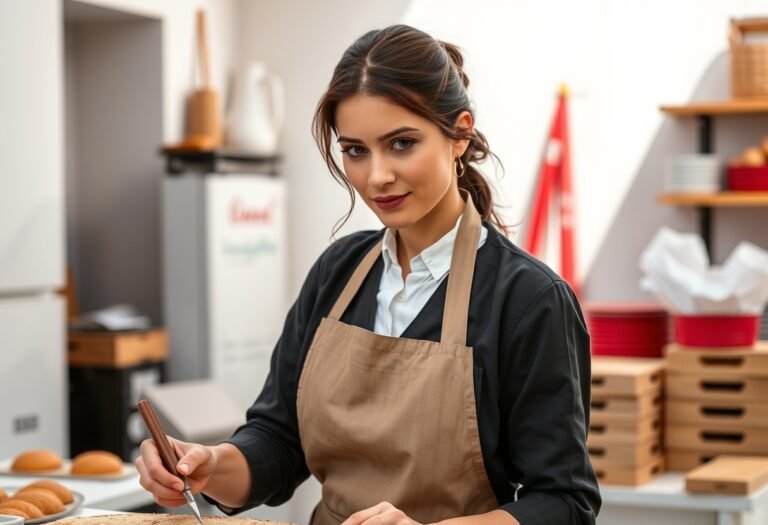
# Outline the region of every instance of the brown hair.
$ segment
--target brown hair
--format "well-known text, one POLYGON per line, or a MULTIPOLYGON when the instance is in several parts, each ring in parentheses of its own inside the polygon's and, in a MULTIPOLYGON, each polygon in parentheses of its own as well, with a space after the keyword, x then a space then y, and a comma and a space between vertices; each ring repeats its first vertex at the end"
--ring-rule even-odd
POLYGON ((449 139, 469 139, 468 147, 460 159, 465 168, 464 175, 458 179, 459 188, 468 190, 481 216, 505 233, 509 231, 494 209, 491 187, 474 165, 492 156, 501 167, 501 160, 490 150, 486 137, 475 128, 469 135, 463 130, 454 127, 457 118, 464 111, 470 112, 474 118, 474 111, 467 92, 469 80, 463 69, 463 58, 459 49, 452 44, 434 39, 430 35, 407 25, 399 24, 368 32, 356 40, 344 53, 336 67, 326 92, 319 101, 312 124, 313 136, 332 175, 350 193, 351 207, 333 230, 334 235, 351 215, 355 201, 355 192, 333 156, 331 144, 333 134, 338 134, 336 124, 336 108, 341 101, 360 93, 382 97, 436 124, 449 139))

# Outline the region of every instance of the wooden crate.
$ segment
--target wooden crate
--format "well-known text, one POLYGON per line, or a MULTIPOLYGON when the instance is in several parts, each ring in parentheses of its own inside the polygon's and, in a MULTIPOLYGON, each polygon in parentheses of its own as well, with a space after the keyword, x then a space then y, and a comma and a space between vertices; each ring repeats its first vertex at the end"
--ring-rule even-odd
POLYGON ((686 490, 692 492, 718 494, 746 495, 768 484, 768 457, 744 456, 718 456, 707 464, 696 468, 686 475, 686 490))
POLYGON ((648 463, 644 465, 632 468, 609 467, 595 468, 595 474, 600 485, 613 485, 636 486, 642 485, 648 482, 654 477, 663 472, 665 462, 663 456, 656 456, 648 463))
POLYGON ((652 418, 662 418, 663 422, 663 403, 657 406, 649 415, 636 416, 632 411, 627 411, 625 412, 607 409, 606 408, 590 411, 590 425, 593 421, 598 422, 612 422, 628 424, 636 424, 640 420, 652 418))
POLYGON ((619 397, 601 394, 592 394, 590 405, 592 415, 605 414, 622 415, 626 416, 627 420, 634 418, 641 418, 654 417, 661 414, 662 406, 662 392, 660 387, 655 390, 638 397, 619 397))
POLYGON ((163 360, 167 357, 168 349, 168 337, 166 329, 153 329, 146 331, 112 332, 70 331, 68 338, 68 361, 71 366, 95 366, 120 368, 137 365, 146 362, 158 362, 163 360))
POLYGON ((655 438, 661 438, 663 429, 662 419, 660 415, 653 417, 637 418, 627 421, 616 421, 606 420, 599 414, 590 418, 589 435, 590 443, 597 445, 616 443, 633 444, 642 443, 655 438))
POLYGON ((592 445, 588 442, 588 450, 592 464, 596 468, 632 468, 649 464, 656 458, 662 454, 661 439, 654 439, 644 443, 631 445, 624 444, 592 445))
POLYGON ((731 349, 693 349, 675 344, 668 345, 666 349, 666 363, 667 371, 672 374, 695 374, 711 376, 768 377, 768 341, 759 341, 756 347, 735 350, 731 349))
POLYGON ((662 383, 664 364, 664 360, 658 359, 612 357, 592 357, 591 390, 593 394, 623 396, 639 396, 651 392, 657 391, 662 383))
POLYGON ((666 465, 667 470, 678 472, 687 472, 710 461, 722 453, 716 451, 710 452, 696 451, 684 449, 678 449, 665 447, 666 465))
POLYGON ((737 401, 741 402, 754 401, 765 401, 768 397, 768 378, 744 377, 734 375, 730 376, 678 375, 668 374, 667 379, 667 398, 680 400, 685 399, 698 401, 715 400, 737 401))
POLYGON ((669 424, 678 425, 703 425, 712 424, 742 428, 747 427, 768 428, 768 403, 729 401, 695 401, 667 400, 665 404, 665 419, 669 424))
POLYGON ((668 425, 665 430, 665 444, 668 449, 681 449, 693 451, 708 452, 715 450, 721 453, 754 454, 768 454, 768 429, 744 428, 737 428, 719 425, 668 425))

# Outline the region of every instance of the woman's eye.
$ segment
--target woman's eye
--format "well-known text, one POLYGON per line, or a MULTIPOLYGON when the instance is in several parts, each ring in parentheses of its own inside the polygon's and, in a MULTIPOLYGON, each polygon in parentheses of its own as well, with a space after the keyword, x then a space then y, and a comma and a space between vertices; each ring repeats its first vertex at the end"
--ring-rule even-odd
POLYGON ((361 150, 363 149, 359 146, 351 145, 344 148, 342 148, 340 152, 345 153, 354 158, 360 156, 363 152, 357 149, 361 150))
POLYGON ((416 141, 412 139, 406 138, 395 139, 392 144, 395 150, 405 150, 411 147, 416 141))

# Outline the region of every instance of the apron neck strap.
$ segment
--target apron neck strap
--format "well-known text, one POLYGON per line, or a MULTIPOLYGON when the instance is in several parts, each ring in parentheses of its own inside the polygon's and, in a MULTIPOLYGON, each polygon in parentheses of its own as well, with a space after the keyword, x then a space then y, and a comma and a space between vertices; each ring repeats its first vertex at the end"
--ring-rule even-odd
MULTIPOLYGON (((481 219, 467 191, 460 190, 466 194, 465 207, 453 248, 443 316, 441 342, 466 346, 469 303, 478 243, 481 231, 481 219)), ((381 253, 382 240, 379 240, 366 254, 357 267, 328 315, 330 319, 339 320, 349 305, 381 253)))
POLYGON ((330 319, 339 320, 349 305, 361 286, 365 278, 373 266, 380 255, 383 240, 379 240, 366 254, 357 267, 334 305, 328 316, 330 319))

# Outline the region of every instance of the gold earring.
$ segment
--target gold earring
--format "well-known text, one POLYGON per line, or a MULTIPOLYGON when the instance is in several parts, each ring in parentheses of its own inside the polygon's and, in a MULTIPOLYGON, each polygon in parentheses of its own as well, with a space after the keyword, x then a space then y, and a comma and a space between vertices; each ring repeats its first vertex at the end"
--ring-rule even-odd
POLYGON ((457 157, 456 160, 458 164, 458 169, 454 163, 454 167, 457 178, 460 178, 464 176, 466 169, 462 162, 460 158, 457 157))

